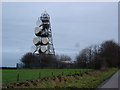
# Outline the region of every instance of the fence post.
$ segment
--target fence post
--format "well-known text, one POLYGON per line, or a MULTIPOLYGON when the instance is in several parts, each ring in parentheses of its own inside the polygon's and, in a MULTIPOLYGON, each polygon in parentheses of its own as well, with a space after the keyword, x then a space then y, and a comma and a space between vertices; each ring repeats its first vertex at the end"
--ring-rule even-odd
POLYGON ((41 76, 41 72, 39 72, 39 80, 41 76))
POLYGON ((64 75, 63 71, 62 74, 63 75, 64 75))
POLYGON ((52 77, 54 75, 52 71, 52 77))
POLYGON ((17 75, 17 81, 19 81, 19 72, 17 75))

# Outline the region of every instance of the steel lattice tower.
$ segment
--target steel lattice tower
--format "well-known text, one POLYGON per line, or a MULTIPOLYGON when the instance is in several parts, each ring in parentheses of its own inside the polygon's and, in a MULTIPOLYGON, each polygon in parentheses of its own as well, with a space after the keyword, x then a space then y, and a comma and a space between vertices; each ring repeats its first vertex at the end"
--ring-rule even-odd
POLYGON ((38 36, 34 38, 33 41, 33 42, 36 47, 36 48, 33 53, 39 52, 37 53, 42 54, 50 54, 55 55, 55 52, 53 44, 52 34, 50 21, 50 17, 48 13, 47 12, 43 12, 45 13, 42 13, 40 17, 39 17, 37 22, 38 26, 38 27, 35 28, 35 35, 38 36))

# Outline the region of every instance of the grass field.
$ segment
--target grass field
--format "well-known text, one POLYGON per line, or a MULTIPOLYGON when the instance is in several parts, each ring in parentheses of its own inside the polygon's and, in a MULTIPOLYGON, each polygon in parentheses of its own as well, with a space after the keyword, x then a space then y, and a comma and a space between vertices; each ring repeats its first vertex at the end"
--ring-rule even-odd
POLYGON ((18 88, 95 88, 99 86, 102 82, 113 75, 117 70, 117 68, 113 68, 109 69, 105 71, 95 70, 91 72, 85 73, 83 73, 82 77, 81 75, 79 76, 75 74, 74 74, 70 76, 61 76, 61 78, 59 77, 54 76, 53 75, 54 79, 47 78, 47 80, 43 80, 30 82, 26 82, 26 83, 20 86, 15 87, 18 88))
POLYGON ((12 82, 17 82, 17 76, 19 73, 19 81, 22 81, 31 79, 35 79, 40 77, 40 78, 52 76, 52 71, 53 73, 53 75, 61 75, 63 73, 65 75, 70 74, 83 72, 91 70, 92 69, 18 69, 16 70, 2 70, 2 82, 3 86, 5 84, 14 83, 12 82))

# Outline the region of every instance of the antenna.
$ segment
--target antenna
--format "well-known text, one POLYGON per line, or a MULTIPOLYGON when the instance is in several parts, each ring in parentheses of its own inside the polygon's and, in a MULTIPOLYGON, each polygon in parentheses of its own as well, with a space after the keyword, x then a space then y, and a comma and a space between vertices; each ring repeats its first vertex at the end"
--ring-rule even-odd
POLYGON ((50 16, 45 10, 45 12, 41 14, 41 15, 38 19, 36 23, 37 27, 35 27, 34 31, 36 36, 38 36, 34 38, 33 41, 34 44, 37 49, 32 49, 34 50, 33 53, 39 52, 39 54, 44 54, 42 53, 46 54, 50 54, 55 55, 55 53, 53 43, 52 34, 50 20, 50 16))

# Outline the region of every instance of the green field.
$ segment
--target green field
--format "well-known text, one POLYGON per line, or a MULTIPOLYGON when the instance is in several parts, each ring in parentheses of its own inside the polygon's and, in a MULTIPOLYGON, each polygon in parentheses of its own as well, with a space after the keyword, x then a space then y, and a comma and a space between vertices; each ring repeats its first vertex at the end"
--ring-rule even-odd
POLYGON ((111 68, 103 71, 99 70, 95 70, 91 72, 86 73, 88 74, 83 73, 83 76, 78 76, 74 74, 70 76, 62 76, 61 78, 57 77, 54 79, 47 78, 47 80, 37 81, 30 82, 26 82, 26 85, 23 85, 25 84, 15 87, 18 88, 89 88, 93 89, 91 88, 96 88, 105 80, 111 77, 117 70, 117 68, 111 68))
POLYGON ((2 70, 2 83, 3 85, 6 84, 17 82, 17 76, 19 73, 19 81, 23 81, 31 79, 39 78, 40 76, 40 78, 52 76, 52 71, 53 73, 53 75, 61 75, 63 73, 65 75, 70 74, 83 72, 91 70, 92 69, 18 69, 16 70, 2 70))

